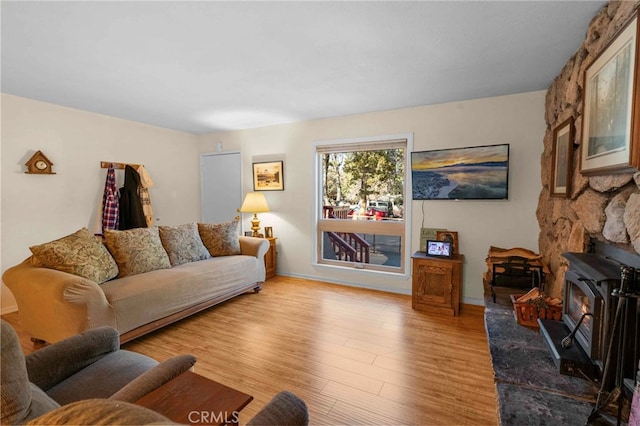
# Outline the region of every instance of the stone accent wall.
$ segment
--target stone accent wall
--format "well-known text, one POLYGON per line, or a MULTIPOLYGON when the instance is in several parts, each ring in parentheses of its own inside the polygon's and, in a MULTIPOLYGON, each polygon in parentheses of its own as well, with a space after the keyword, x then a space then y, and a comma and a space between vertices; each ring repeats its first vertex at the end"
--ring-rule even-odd
POLYGON ((584 72, 586 68, 609 43, 640 6, 640 1, 610 1, 592 20, 586 32, 586 38, 578 50, 569 60, 547 91, 545 117, 547 127, 544 139, 544 151, 542 155, 542 188, 536 214, 540 226, 539 249, 551 272, 546 281, 547 292, 554 297, 561 297, 564 283, 564 274, 567 264, 561 254, 565 252, 585 252, 590 237, 619 247, 630 252, 640 253, 640 172, 587 177, 580 174, 580 144, 582 132, 582 123, 584 72), (575 147, 573 159, 573 177, 569 197, 550 197, 550 185, 552 166, 552 151, 553 129, 571 116, 575 121, 575 147))

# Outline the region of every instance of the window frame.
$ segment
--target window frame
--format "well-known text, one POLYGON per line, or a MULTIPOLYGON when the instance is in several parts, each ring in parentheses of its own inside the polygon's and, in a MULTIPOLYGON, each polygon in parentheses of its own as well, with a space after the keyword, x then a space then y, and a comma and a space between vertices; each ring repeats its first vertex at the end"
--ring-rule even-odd
POLYGON ((407 279, 411 274, 410 266, 411 230, 411 173, 410 154, 413 150, 413 133, 407 133, 358 138, 314 141, 312 156, 314 176, 313 181, 314 187, 312 209, 312 263, 314 267, 353 271, 362 274, 386 275, 403 279, 407 279), (401 266, 393 267, 342 261, 327 260, 322 258, 322 233, 328 230, 353 230, 353 221, 349 220, 323 219, 322 214, 323 201, 322 186, 322 154, 332 151, 344 152, 357 150, 357 145, 371 150, 388 148, 391 143, 396 143, 401 141, 405 143, 404 164, 404 188, 403 193, 404 207, 402 223, 387 223, 379 221, 363 221, 357 226, 366 228, 379 235, 401 235, 401 266), (398 228, 402 229, 401 233, 397 232, 398 228))

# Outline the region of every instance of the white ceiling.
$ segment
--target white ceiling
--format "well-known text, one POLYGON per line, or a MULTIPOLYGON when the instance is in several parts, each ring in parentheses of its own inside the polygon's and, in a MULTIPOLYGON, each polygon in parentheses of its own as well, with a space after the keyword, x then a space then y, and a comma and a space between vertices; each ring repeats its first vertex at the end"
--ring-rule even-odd
POLYGON ((1 92, 198 134, 320 118, 532 91, 546 89, 585 37, 590 20, 606 1, 460 1, 452 2, 434 1, 286 2, 152 1, 126 2, 2 1, 1 92))

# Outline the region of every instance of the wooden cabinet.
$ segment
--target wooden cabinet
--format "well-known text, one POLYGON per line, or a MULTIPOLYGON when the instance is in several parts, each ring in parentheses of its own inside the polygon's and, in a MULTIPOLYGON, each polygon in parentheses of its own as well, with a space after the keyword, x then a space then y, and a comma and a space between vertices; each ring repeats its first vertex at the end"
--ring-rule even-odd
POLYGON ((276 276, 277 265, 277 261, 276 238, 265 238, 270 242, 270 246, 264 258, 265 263, 266 275, 266 280, 270 279, 276 276))
POLYGON ((464 256, 460 255, 450 258, 435 257, 427 256, 421 252, 416 252, 412 257, 412 308, 416 310, 439 312, 445 312, 455 316, 459 313, 460 290, 462 279, 462 265, 464 256))

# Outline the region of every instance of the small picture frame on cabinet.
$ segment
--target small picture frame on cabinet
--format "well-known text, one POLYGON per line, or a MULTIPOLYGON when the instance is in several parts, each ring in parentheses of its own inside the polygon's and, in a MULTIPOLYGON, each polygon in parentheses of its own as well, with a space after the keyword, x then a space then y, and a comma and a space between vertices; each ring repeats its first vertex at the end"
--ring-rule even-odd
POLYGON ((252 235, 252 231, 245 231, 244 234, 244 236, 251 237, 252 235))
POLYGON ((459 254, 458 243, 458 231, 450 231, 437 231, 437 235, 436 240, 441 241, 449 242, 451 245, 451 255, 455 257, 459 254))
POLYGON ((427 240, 426 256, 445 257, 451 257, 453 254, 452 247, 452 243, 447 241, 427 240))
POLYGON ((273 238, 273 232, 272 227, 266 227, 264 228, 265 232, 265 237, 268 238, 273 238))

